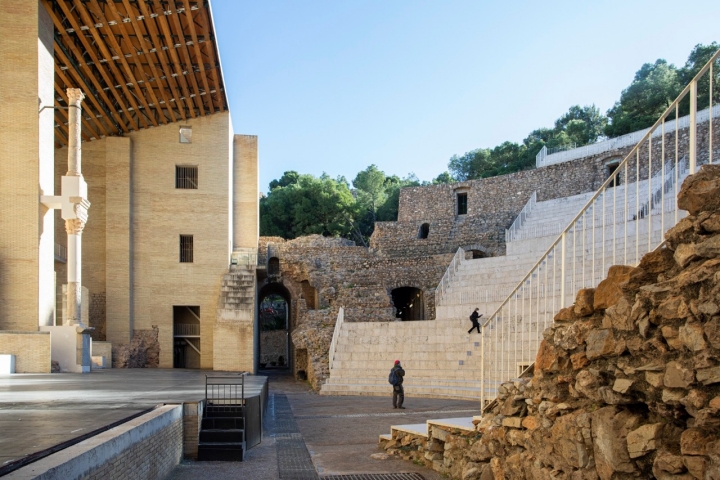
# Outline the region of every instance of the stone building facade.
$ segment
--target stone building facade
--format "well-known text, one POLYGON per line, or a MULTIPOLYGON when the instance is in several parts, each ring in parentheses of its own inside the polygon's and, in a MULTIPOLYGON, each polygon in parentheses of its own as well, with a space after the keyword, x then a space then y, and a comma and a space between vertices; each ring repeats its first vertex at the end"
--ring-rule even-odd
MULTIPOLYGON (((86 28, 88 33, 109 42, 85 53, 90 57, 121 48, 132 48, 130 52, 101 62, 73 61, 72 55, 78 52, 79 28, 57 29, 65 25, 84 25, 89 3, 70 8, 63 2, 10 0, 0 4, 0 61, 5 71, 0 80, 0 153, 6 160, 0 188, 6 200, 0 207, 0 332, 26 332, 0 344, 0 354, 23 355, 23 348, 41 352, 38 341, 50 349, 49 336, 38 329, 63 324, 61 291, 69 270, 65 221, 47 207, 45 198, 61 198, 61 177, 68 168, 69 133, 76 126, 69 121, 66 88, 76 87, 85 100, 77 118, 77 137, 82 139, 82 172, 90 205, 82 234, 82 284, 89 292, 89 322, 94 340, 111 342, 119 365, 177 367, 179 357, 194 357, 181 365, 220 370, 254 370, 253 304, 232 304, 219 315, 218 304, 223 295, 223 278, 231 271, 255 272, 252 267, 233 264, 233 259, 256 255, 258 234, 258 175, 257 136, 233 134, 208 4, 186 11, 170 5, 164 15, 176 20, 169 27, 173 36, 200 35, 198 44, 172 46, 193 62, 179 78, 162 59, 166 48, 152 48, 151 42, 160 42, 149 27, 155 16, 144 18, 134 8, 153 9, 157 6, 134 3, 118 4, 109 9, 128 9, 128 20, 145 23, 131 26, 150 32, 133 46, 117 45, 113 23, 99 22, 86 28), (121 72, 125 61, 139 67, 138 78, 155 79, 133 85, 122 81, 115 92, 96 87, 121 72)), ((45 365, 35 370, 49 371, 52 352, 45 365)), ((253 298, 255 284, 251 281, 248 294, 253 298)), ((17 365, 32 365, 29 358, 17 365)))

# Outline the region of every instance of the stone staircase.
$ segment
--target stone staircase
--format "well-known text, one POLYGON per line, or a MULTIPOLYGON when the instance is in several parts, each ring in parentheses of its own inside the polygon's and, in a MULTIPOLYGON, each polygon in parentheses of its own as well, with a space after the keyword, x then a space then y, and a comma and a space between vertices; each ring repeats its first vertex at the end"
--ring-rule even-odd
MULTIPOLYGON (((427 321, 343 323, 338 337, 329 378, 321 389, 321 394, 348 395, 389 395, 391 390, 386 378, 395 359, 400 359, 406 371, 405 391, 409 397, 479 398, 481 358, 480 336, 476 333, 468 334, 470 313, 477 307, 486 315, 492 314, 527 274, 563 230, 595 194, 589 193, 536 203, 534 207, 507 246, 506 256, 475 259, 462 259, 436 306, 436 321, 427 321)), ((568 259, 573 253, 577 259, 575 276, 569 275, 566 281, 566 292, 572 296, 578 289, 595 285, 606 276, 607 270, 612 264, 635 263, 636 245, 658 244, 667 226, 658 218, 647 219, 647 211, 664 209, 673 216, 675 192, 668 190, 666 184, 654 177, 651 192, 647 181, 609 188, 604 198, 605 212, 600 208, 584 227, 568 236, 568 259), (583 262, 593 251, 606 253, 613 261, 594 269, 583 262), (655 204, 654 200, 660 188, 665 189, 665 205, 655 204), (622 214, 611 213, 613 203, 622 214), (599 235, 600 228, 605 230, 605 235, 599 235)), ((558 295, 561 286, 554 284, 555 292, 547 291, 551 295, 558 295)), ((680 184, 688 172, 684 168, 680 174, 680 184)), ((542 324, 533 323, 535 330, 544 328, 542 324)))
POLYGON ((206 406, 204 411, 199 435, 198 452, 198 461, 243 461, 243 456, 246 449, 244 422, 242 406, 206 406))

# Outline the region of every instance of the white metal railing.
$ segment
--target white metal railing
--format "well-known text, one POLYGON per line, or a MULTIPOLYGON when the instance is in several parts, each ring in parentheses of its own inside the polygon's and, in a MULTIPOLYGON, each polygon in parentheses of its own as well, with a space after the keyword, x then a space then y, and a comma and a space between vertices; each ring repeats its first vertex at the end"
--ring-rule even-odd
MULTIPOLYGON (((614 138, 570 150, 561 151, 556 153, 549 153, 547 148, 543 147, 540 152, 536 155, 536 167, 540 167, 569 161, 637 144, 652 129, 645 129, 614 138)), ((676 122, 681 130, 690 126, 690 115, 681 117, 677 123, 674 119, 666 122, 665 127, 665 133, 670 133, 676 131, 676 122)), ((710 118, 710 108, 697 112, 695 123, 702 123, 707 122, 710 118)), ((720 117, 720 105, 714 105, 712 108, 712 117, 716 118, 720 117)), ((659 131, 653 131, 653 137, 658 137, 662 133, 659 131)))
POLYGON ((459 247, 444 274, 435 291, 435 305, 438 306, 442 304, 447 289, 465 257, 465 251, 460 247, 459 247))
POLYGON ((340 306, 338 313, 334 331, 329 350, 329 369, 332 370, 333 366, 334 359, 336 352, 340 334, 344 321, 344 308, 340 306))
POLYGON ((175 323, 174 326, 174 336, 178 337, 191 336, 200 336, 200 324, 183 324, 175 323))
POLYGON ((523 225, 532 211, 537 202, 537 193, 535 190, 526 204, 513 222, 509 229, 506 229, 505 234, 506 243, 516 239, 516 235, 518 231, 523 225))
POLYGON ((709 84, 708 109, 713 110, 713 65, 720 56, 719 49, 704 67, 632 149, 610 176, 501 304, 481 326, 481 406, 494 398, 501 382, 517 379, 517 365, 533 363, 544 330, 553 323, 555 314, 562 308, 572 304, 576 290, 595 286, 605 277, 609 267, 616 264, 636 265, 645 253, 653 250, 663 242, 664 233, 678 222, 684 214, 677 207, 677 193, 684 175, 695 173, 697 164, 713 163, 713 156, 720 155, 714 136, 712 121, 708 123, 707 135, 698 135, 698 84, 700 80, 709 84), (686 100, 689 106, 687 134, 679 135, 678 128, 668 132, 666 125, 668 118, 679 119, 680 103, 686 100), (687 168, 683 167, 683 157, 687 157, 687 168))
POLYGON ((55 260, 61 262, 66 263, 67 261, 67 247, 64 246, 57 243, 55 243, 54 246, 54 254, 55 260))

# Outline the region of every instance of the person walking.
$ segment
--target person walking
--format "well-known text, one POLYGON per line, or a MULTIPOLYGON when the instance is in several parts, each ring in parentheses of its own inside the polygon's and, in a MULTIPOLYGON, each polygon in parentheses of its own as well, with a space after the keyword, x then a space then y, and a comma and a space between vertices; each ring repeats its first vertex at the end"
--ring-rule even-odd
POLYGON ((480 330, 479 318, 483 315, 478 313, 479 309, 480 308, 476 308, 472 314, 470 316, 470 321, 471 319, 473 325, 469 331, 468 332, 469 335, 471 333, 473 329, 477 329, 477 333, 481 333, 480 330))
POLYGON ((402 385, 404 378, 405 372, 401 365, 400 360, 395 360, 394 365, 390 372, 389 381, 393 387, 393 408, 402 409, 406 409, 402 405, 404 401, 404 389, 402 385))

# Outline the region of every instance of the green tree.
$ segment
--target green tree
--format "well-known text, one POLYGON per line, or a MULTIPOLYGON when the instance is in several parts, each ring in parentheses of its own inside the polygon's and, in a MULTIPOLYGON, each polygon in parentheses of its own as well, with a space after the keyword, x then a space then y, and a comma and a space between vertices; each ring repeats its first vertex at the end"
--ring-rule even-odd
POLYGON ((432 180, 432 184, 446 184, 455 183, 456 179, 447 171, 445 171, 432 180))
POLYGON ((376 220, 377 216, 377 209, 384 203, 386 196, 385 187, 384 185, 386 177, 385 173, 379 170, 376 165, 373 164, 358 173, 353 181, 353 185, 357 190, 357 199, 360 204, 365 207, 370 214, 373 224, 376 220))
POLYGON ((260 201, 260 224, 261 236, 279 236, 287 239, 310 234, 320 234, 326 236, 342 236, 349 237, 353 232, 351 220, 357 215, 357 208, 355 200, 346 183, 331 178, 324 173, 320 178, 302 174, 297 176, 296 182, 283 185, 278 181, 267 196, 260 201))
POLYGON ((680 74, 675 66, 662 59, 658 59, 654 64, 646 63, 636 73, 632 84, 622 92, 620 100, 608 111, 609 122, 605 129, 605 134, 610 137, 614 137, 650 127, 657 121, 660 116, 674 100, 683 88, 680 74))
POLYGON ((566 132, 568 139, 578 146, 581 146, 596 142, 600 136, 604 135, 604 129, 607 124, 607 117, 601 113, 599 109, 594 105, 581 107, 578 105, 571 106, 568 111, 555 122, 555 127, 552 138, 558 137, 562 132, 566 132))

